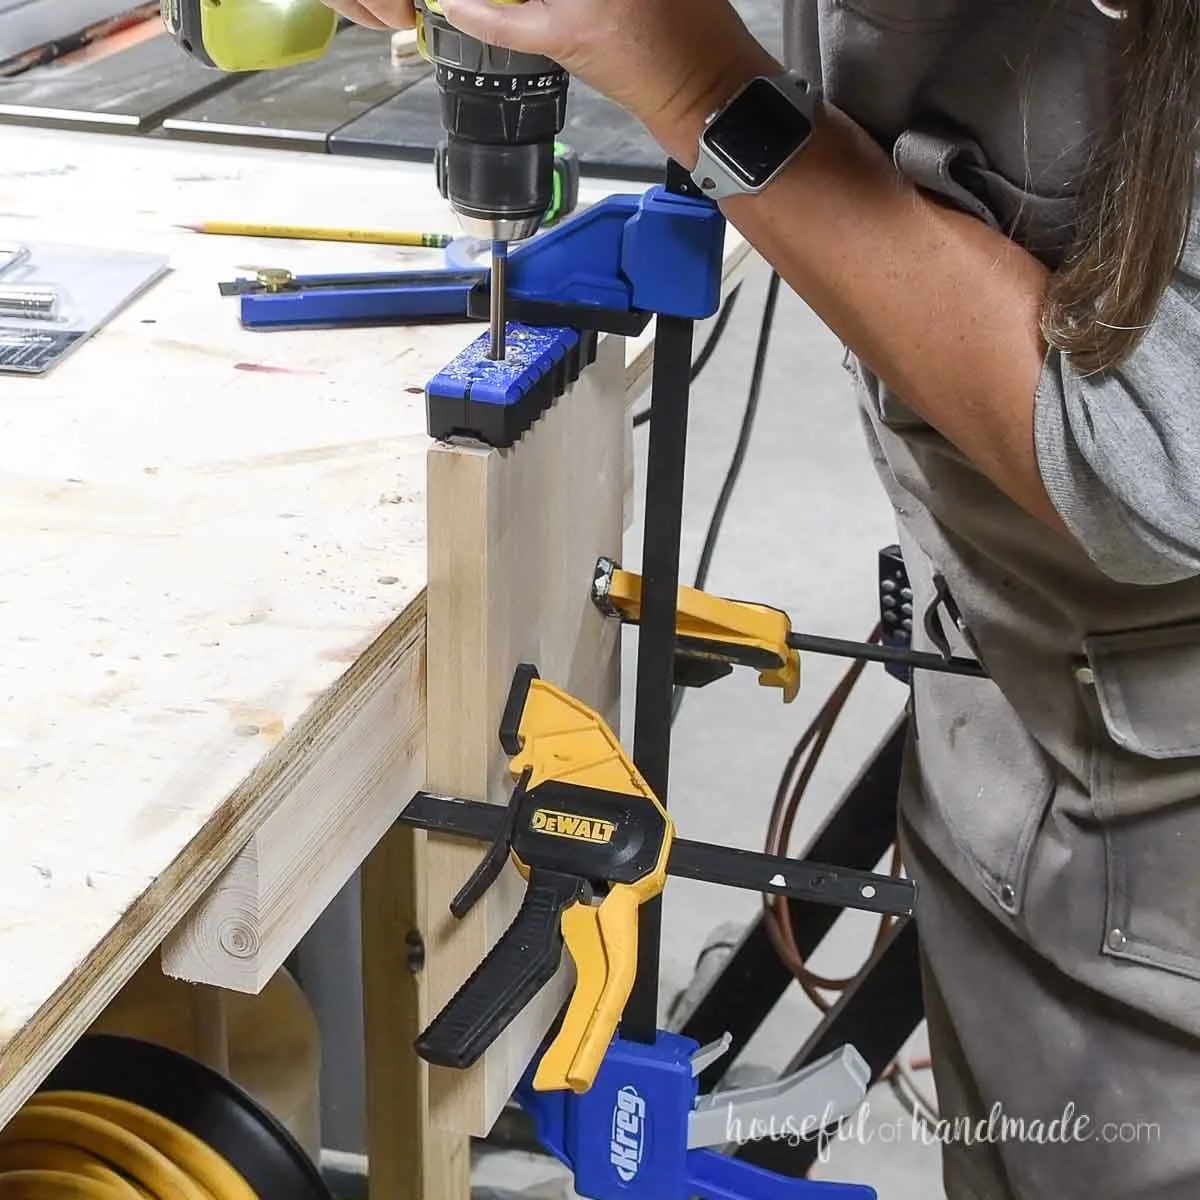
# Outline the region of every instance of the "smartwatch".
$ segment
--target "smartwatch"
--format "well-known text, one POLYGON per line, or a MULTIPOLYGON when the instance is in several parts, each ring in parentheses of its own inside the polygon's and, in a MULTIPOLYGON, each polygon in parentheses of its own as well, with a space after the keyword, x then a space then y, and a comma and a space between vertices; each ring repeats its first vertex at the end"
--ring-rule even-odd
POLYGON ((761 192, 802 151, 814 133, 820 99, 819 90, 794 71, 779 75, 757 77, 745 85, 724 108, 708 117, 699 142, 699 158, 691 177, 703 194, 714 200, 761 192))

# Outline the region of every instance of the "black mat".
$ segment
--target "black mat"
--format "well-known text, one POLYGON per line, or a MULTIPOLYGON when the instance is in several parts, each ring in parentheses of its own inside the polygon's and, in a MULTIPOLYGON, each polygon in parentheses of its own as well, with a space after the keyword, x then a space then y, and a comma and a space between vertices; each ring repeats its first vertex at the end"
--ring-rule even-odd
POLYGON ((431 75, 432 67, 416 58, 394 65, 391 60, 389 35, 361 28, 348 28, 339 33, 325 55, 320 60, 277 71, 263 72, 236 82, 232 88, 178 111, 162 125, 162 137, 327 150, 330 135, 431 75))
POLYGON ((0 122, 139 133, 152 128, 177 109, 231 85, 235 79, 202 66, 181 51, 171 38, 164 34, 97 61, 70 66, 49 66, 0 82, 0 122))
POLYGON ((137 0, 0 0, 0 62, 65 37, 130 10, 136 5, 137 0))

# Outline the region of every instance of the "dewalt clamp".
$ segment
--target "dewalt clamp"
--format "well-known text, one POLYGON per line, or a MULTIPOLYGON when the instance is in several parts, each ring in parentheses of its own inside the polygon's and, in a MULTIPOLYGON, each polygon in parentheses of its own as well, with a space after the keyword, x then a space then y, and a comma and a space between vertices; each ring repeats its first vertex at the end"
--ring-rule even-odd
POLYGON ((508 807, 419 793, 398 819, 403 823, 434 832, 489 842, 491 849, 450 907, 454 916, 463 917, 498 877, 509 857, 529 884, 521 909, 511 926, 455 996, 416 1041, 416 1052, 429 1063, 462 1069, 472 1066, 558 971, 564 943, 576 966, 576 985, 558 1031, 539 1063, 532 1084, 535 1090, 587 1092, 594 1081, 618 1027, 636 977, 639 907, 662 892, 669 875, 877 913, 910 915, 916 890, 907 880, 679 839, 674 825, 603 719, 588 707, 544 681, 532 665, 517 669, 499 733, 516 785, 508 807))

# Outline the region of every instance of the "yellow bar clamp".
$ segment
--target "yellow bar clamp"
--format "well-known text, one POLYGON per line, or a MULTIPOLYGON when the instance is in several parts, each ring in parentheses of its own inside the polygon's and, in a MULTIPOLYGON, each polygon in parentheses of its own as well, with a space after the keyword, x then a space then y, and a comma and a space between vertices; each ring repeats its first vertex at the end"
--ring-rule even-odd
MULTIPOLYGON (((785 703, 790 703, 798 693, 800 682, 800 658, 798 652, 788 646, 787 640, 792 631, 788 615, 768 606, 715 597, 692 588, 680 587, 678 592, 676 632, 680 651, 689 658, 751 667, 758 670, 760 685, 781 689, 785 703)), ((640 623, 642 576, 623 570, 609 559, 599 560, 593 594, 598 607, 630 624, 640 623)))
POLYGON ((560 969, 564 946, 575 964, 576 984, 561 1025, 538 1065, 533 1084, 537 1090, 589 1090, 614 1037, 636 980, 640 906, 663 893, 675 837, 673 823, 606 723, 596 712, 539 677, 532 666, 516 672, 500 731, 517 786, 508 810, 427 796, 432 808, 477 828, 493 848, 450 907, 458 917, 470 910, 511 859, 528 884, 520 912, 481 964, 415 1043, 425 1061, 461 1069, 471 1066, 560 969))
MULTIPOLYGON (((599 904, 577 903, 565 910, 561 920, 564 940, 576 967, 577 983, 559 1032, 542 1057, 533 1082, 535 1090, 589 1090, 611 1044, 635 981, 637 968, 639 906, 663 893, 674 832, 673 823, 606 723, 594 711, 542 679, 531 682, 519 729, 521 748, 509 765, 515 779, 529 773, 526 787, 532 793, 550 781, 629 797, 638 802, 633 817, 663 831, 650 869, 629 883, 614 883, 599 904)), ((555 800, 555 810, 534 805, 528 832, 538 840, 618 839, 621 831, 580 813, 568 799, 555 800)), ((520 836, 514 840, 513 860, 527 879, 532 869, 521 859, 520 836)))

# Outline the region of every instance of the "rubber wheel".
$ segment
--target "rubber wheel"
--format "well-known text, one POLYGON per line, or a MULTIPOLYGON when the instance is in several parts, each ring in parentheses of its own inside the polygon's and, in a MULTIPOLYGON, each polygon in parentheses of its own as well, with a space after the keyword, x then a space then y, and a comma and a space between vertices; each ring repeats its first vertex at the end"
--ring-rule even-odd
POLYGON ((195 1060, 158 1045, 113 1035, 95 1035, 82 1038, 43 1084, 40 1091, 76 1090, 110 1096, 140 1105, 176 1123, 203 1140, 238 1170, 261 1200, 334 1200, 317 1167, 289 1131, 236 1084, 195 1060))

